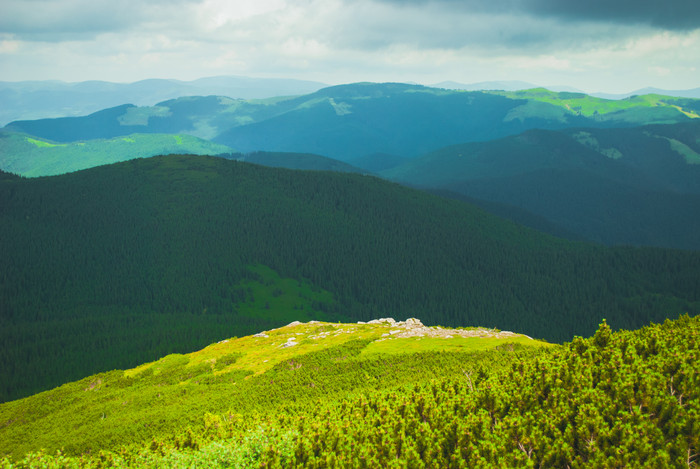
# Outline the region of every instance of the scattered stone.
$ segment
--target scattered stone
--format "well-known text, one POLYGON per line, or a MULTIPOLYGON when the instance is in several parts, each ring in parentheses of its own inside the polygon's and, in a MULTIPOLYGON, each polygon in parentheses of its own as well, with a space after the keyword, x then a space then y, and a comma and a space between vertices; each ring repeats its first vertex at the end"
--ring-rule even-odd
POLYGON ((253 337, 268 338, 269 336, 263 332, 259 332, 261 333, 254 334, 253 337))
POLYGON ((368 324, 383 324, 387 323, 390 324, 394 324, 397 322, 392 318, 382 318, 378 319, 375 319, 368 322, 368 324))
POLYGON ((284 327, 289 327, 296 326, 302 324, 300 321, 294 321, 290 323, 286 326, 284 327))
POLYGON ((290 337, 287 341, 287 342, 281 345, 282 348, 285 348, 297 345, 296 339, 294 337, 290 337))
POLYGON ((405 321, 405 326, 411 328, 413 328, 424 327, 423 323, 418 319, 414 318, 410 318, 405 321))

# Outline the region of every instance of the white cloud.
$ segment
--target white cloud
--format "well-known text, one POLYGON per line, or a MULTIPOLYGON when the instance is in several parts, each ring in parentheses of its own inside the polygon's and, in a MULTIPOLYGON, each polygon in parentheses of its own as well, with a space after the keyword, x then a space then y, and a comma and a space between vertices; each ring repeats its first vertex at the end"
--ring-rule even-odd
POLYGON ((399 2, 372 0, 182 0, 174 1, 122 0, 4 0, 0 5, 0 80, 42 79, 131 81, 151 77, 192 79, 203 76, 229 74, 304 78, 333 83, 356 81, 414 81, 428 83, 449 80, 469 82, 503 79, 531 81, 540 84, 567 84, 588 90, 624 90, 646 86, 688 88, 700 86, 693 68, 700 60, 700 30, 664 29, 648 22, 619 21, 620 14, 597 3, 598 13, 576 21, 574 6, 566 9, 544 0, 526 0, 529 11, 493 7, 507 3, 445 0, 399 2))

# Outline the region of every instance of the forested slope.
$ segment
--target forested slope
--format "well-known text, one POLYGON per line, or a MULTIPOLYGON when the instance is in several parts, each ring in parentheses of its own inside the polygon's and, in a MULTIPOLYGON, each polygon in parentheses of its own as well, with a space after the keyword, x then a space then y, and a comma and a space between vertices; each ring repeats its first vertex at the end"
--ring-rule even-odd
MULTIPOLYGON (((133 433, 121 432, 120 438, 132 438, 135 444, 108 451, 114 444, 85 431, 94 446, 92 452, 80 451, 80 426, 57 440, 65 442, 68 454, 36 451, 26 455, 5 449, 18 463, 3 460, 8 467, 207 467, 456 467, 481 468, 504 467, 659 467, 697 468, 700 451, 699 317, 684 317, 633 331, 612 332, 604 321, 593 337, 532 352, 521 346, 503 346, 480 352, 414 352, 379 355, 376 360, 361 358, 368 341, 353 339, 343 345, 289 359, 263 375, 239 380, 253 398, 271 393, 275 398, 258 400, 268 410, 249 412, 234 404, 223 414, 204 413, 200 422, 167 436, 138 441, 147 423, 160 427, 165 421, 146 418, 134 426, 133 433)), ((62 407, 52 396, 94 403, 110 395, 132 396, 131 392, 148 395, 162 388, 167 395, 145 413, 164 412, 175 395, 169 392, 175 382, 218 368, 218 361, 191 367, 190 375, 181 375, 187 357, 173 357, 126 373, 115 372, 68 385, 44 395, 0 406, 5 416, 24 417, 25 421, 11 421, 0 433, 16 438, 31 414, 44 413, 45 423, 55 422, 57 435, 62 425, 75 424, 61 414, 62 407), (39 412, 29 403, 45 405, 39 412)), ((190 382, 181 382, 180 401, 221 399, 221 383, 190 382)), ((107 436, 117 427, 109 422, 123 417, 102 411, 102 423, 91 422, 91 428, 107 436)), ((94 417, 105 405, 88 405, 75 419, 94 417)), ((347 325, 321 326, 313 333, 332 333, 347 325)), ((137 398, 126 398, 125 413, 131 412, 137 398)), ((255 354, 256 346, 251 344, 246 350, 255 354)), ((193 406, 180 406, 181 412, 191 410, 193 406)), ((25 439, 21 446, 33 447, 25 439)))
POLYGON ((530 130, 517 136, 484 142, 462 144, 441 149, 381 172, 382 177, 422 187, 440 188, 479 199, 518 207, 545 218, 555 225, 590 240, 607 244, 644 245, 700 250, 700 222, 695 214, 700 212, 700 118, 684 123, 611 129, 582 128, 558 130, 530 130))
POLYGON ((363 175, 285 170, 208 157, 170 156, 126 162, 54 177, 31 179, 8 178, 0 182, 0 263, 0 321, 0 371, 3 399, 14 398, 106 369, 127 367, 171 352, 191 350, 223 338, 250 333, 289 322, 290 316, 363 319, 386 316, 421 317, 427 324, 495 326, 557 341, 592 332, 603 315, 613 327, 632 327, 680 313, 700 311, 700 253, 654 249, 608 249, 586 244, 574 244, 498 219, 477 208, 363 175), (249 266, 260 264, 273 270, 251 271, 249 266))
POLYGON ((153 439, 166 440, 188 428, 202 431, 204 415, 229 413, 249 417, 253 414, 274 414, 290 407, 317 406, 319 401, 332 402, 353 394, 358 395, 407 383, 424 382, 447 375, 454 375, 464 368, 487 367, 492 370, 506 366, 510 361, 551 345, 516 334, 480 328, 452 329, 426 327, 416 320, 398 322, 386 319, 369 324, 316 322, 294 322, 278 329, 262 331, 251 336, 223 340, 190 354, 172 354, 129 370, 116 370, 91 376, 27 398, 0 404, 0 422, 8 422, 0 428, 0 458, 7 453, 17 458, 28 452, 42 449, 50 451, 60 450, 72 455, 117 449, 122 445, 139 445, 153 439))

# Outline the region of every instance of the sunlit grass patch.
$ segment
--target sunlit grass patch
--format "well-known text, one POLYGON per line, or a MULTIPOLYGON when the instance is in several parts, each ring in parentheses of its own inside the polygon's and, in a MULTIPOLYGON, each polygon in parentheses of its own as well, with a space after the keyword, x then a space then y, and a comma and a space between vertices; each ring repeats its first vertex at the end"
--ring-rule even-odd
POLYGON ((34 139, 36 138, 26 137, 26 141, 30 143, 35 145, 36 147, 43 148, 59 147, 66 146, 66 144, 57 144, 42 140, 34 139))

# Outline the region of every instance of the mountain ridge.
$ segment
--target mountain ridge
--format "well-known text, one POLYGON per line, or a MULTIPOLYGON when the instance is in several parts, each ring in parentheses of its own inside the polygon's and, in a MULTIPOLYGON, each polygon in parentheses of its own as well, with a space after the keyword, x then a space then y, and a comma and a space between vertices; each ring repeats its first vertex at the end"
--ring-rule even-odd
POLYGON ((422 187, 454 191, 470 197, 521 207, 585 238, 608 244, 655 245, 700 250, 693 212, 699 210, 700 162, 700 121, 692 120, 684 123, 611 129, 581 128, 554 130, 530 130, 519 135, 486 142, 467 143, 444 148, 408 161, 378 173, 389 179, 422 187))
POLYGON ((51 81, 0 82, 0 126, 16 120, 73 116, 87 114, 126 103, 133 103, 139 106, 150 106, 165 100, 191 95, 221 95, 247 99, 258 99, 288 95, 299 95, 314 91, 327 85, 317 82, 289 79, 259 78, 236 76, 219 76, 217 77, 206 77, 190 81, 167 79, 148 79, 130 83, 119 83, 99 81, 91 81, 72 83, 51 81))
POLYGON ((584 243, 570 243, 500 219, 470 204, 437 197, 371 176, 349 173, 285 170, 210 157, 173 155, 133 160, 62 175, 35 179, 1 178, 0 195, 5 202, 0 217, 1 296, 5 299, 0 307, 0 340, 9 347, 0 359, 3 395, 10 397, 107 368, 122 368, 151 357, 190 349, 222 338, 287 322, 290 314, 315 319, 363 319, 397 314, 423 317, 427 324, 458 325, 468 323, 514 330, 536 337, 561 340, 593 330, 602 309, 616 329, 665 318, 669 311, 694 313, 700 306, 700 253, 642 248, 604 248, 584 243))

